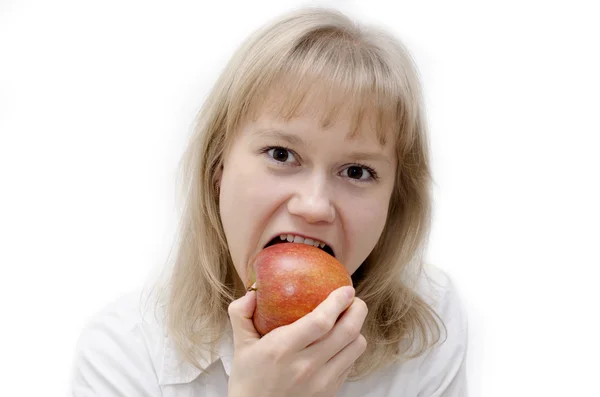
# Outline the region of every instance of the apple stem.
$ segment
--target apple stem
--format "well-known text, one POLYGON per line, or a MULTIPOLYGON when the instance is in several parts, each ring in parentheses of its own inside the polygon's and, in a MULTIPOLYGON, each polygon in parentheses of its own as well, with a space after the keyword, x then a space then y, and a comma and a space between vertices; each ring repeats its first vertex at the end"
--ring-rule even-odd
POLYGON ((251 286, 251 288, 250 286, 247 290, 248 292, 253 291, 257 291, 257 288, 251 286))

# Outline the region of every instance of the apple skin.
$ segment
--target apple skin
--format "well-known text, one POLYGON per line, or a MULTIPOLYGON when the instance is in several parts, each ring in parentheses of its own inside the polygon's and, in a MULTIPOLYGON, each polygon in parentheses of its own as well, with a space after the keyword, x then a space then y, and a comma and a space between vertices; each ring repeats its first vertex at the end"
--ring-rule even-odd
POLYGON ((254 326, 260 335, 265 335, 274 329, 294 322, 316 308, 332 291, 343 286, 352 286, 352 279, 344 266, 335 258, 319 248, 300 243, 280 243, 268 247, 259 252, 249 265, 249 275, 248 286, 255 283, 256 299, 256 306, 253 318, 254 326))

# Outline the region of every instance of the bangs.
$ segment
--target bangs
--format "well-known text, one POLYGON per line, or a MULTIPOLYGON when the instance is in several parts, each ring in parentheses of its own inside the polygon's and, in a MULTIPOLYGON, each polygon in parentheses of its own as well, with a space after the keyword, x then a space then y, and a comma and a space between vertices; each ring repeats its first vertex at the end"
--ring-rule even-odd
POLYGON ((260 68, 257 61, 244 80, 240 79, 238 90, 233 96, 244 100, 232 106, 229 121, 230 131, 237 128, 242 120, 255 118, 263 111, 287 121, 301 115, 308 106, 319 108, 319 121, 324 128, 334 123, 341 112, 351 118, 349 136, 353 137, 360 133, 366 116, 376 124, 369 127, 376 131, 379 141, 383 146, 390 137, 401 147, 412 141, 414 99, 402 71, 394 71, 379 54, 383 52, 353 38, 351 34, 336 28, 313 30, 297 39, 286 53, 265 59, 260 68))

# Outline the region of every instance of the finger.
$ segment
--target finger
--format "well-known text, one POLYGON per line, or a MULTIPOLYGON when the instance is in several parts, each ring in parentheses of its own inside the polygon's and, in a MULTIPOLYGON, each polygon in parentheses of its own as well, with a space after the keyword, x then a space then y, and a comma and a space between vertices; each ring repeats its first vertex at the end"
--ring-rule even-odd
POLYGON ((332 358, 327 362, 323 368, 323 373, 331 379, 337 379, 338 377, 343 375, 346 370, 353 365, 356 360, 363 354, 367 346, 366 338, 361 334, 354 340, 332 358))
POLYGON ((252 290, 247 292, 244 296, 232 302, 228 307, 228 311, 232 326, 234 345, 236 347, 261 338, 254 326, 252 319, 256 305, 256 292, 252 290))
POLYGON ((329 296, 310 313, 290 325, 280 328, 286 335, 286 341, 293 350, 300 351, 326 334, 332 329, 341 313, 348 308, 351 303, 354 296, 354 289, 348 285, 337 289, 329 294, 329 296))
POLYGON ((353 302, 347 310, 342 315, 330 332, 320 339, 306 348, 303 353, 309 357, 313 357, 317 362, 318 367, 323 365, 349 344, 353 342, 360 334, 362 327, 367 315, 368 311, 366 304, 360 298, 354 298, 353 302))
POLYGON ((339 389, 343 384, 346 380, 352 369, 354 365, 354 363, 351 365, 345 370, 340 374, 336 383, 337 388, 339 389))

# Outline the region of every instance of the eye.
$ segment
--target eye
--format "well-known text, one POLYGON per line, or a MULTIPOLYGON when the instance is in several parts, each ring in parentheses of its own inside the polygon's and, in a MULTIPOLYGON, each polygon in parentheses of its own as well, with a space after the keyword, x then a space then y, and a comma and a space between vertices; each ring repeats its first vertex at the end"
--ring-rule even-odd
POLYGON ((293 163, 298 162, 294 155, 291 151, 283 147, 272 147, 267 150, 267 154, 274 160, 278 162, 285 163, 293 163))
POLYGON ((364 182, 377 179, 377 176, 374 170, 369 167, 365 166, 357 165, 353 165, 344 169, 341 174, 342 176, 359 181, 364 182))

